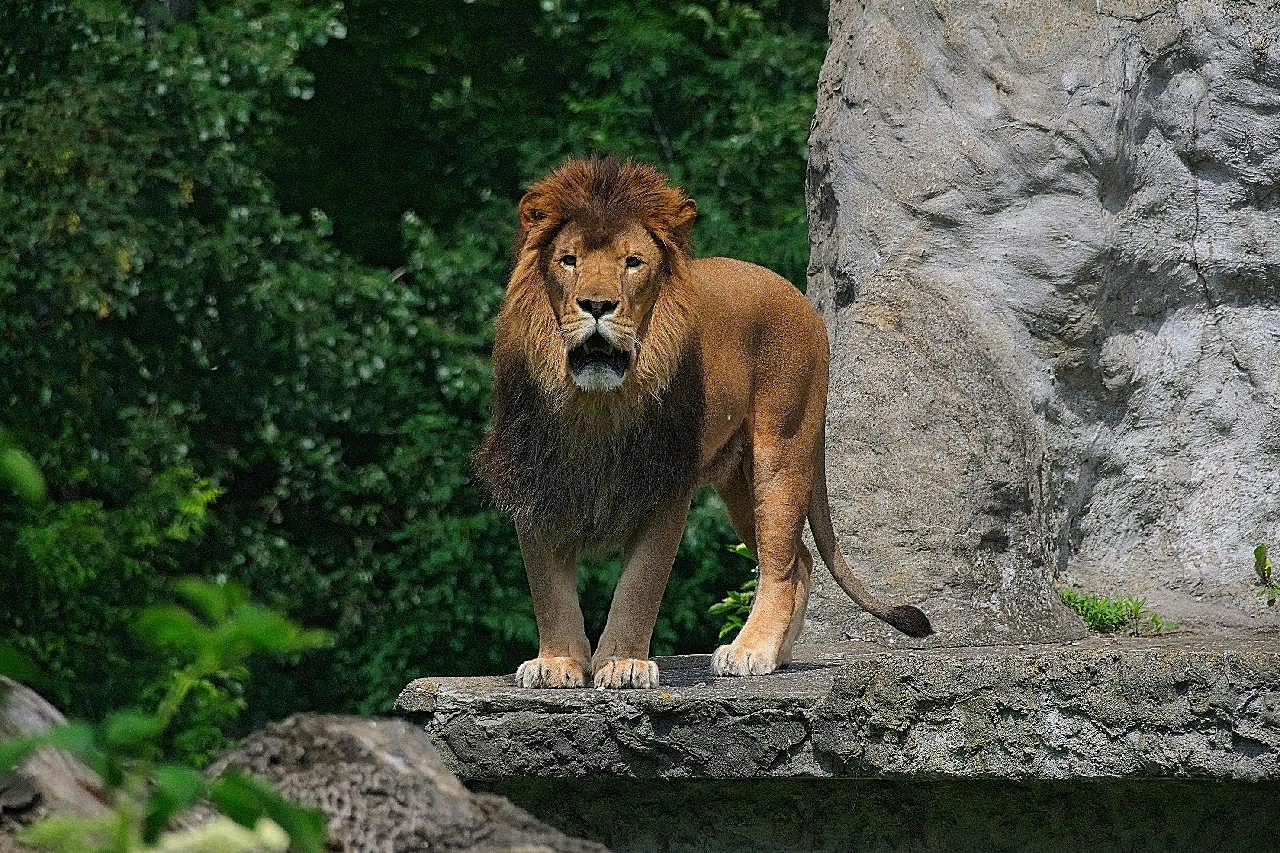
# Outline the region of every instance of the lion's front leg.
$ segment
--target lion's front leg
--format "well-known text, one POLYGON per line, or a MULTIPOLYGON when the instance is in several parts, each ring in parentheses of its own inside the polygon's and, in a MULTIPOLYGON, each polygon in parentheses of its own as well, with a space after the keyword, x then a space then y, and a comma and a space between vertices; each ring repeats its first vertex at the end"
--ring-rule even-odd
POLYGON ((528 531, 517 531, 532 596, 539 639, 539 656, 520 665, 515 675, 517 686, 529 688, 571 688, 584 686, 590 667, 590 650, 576 589, 576 553, 563 553, 547 547, 528 531))
POLYGON ((596 687, 602 689, 635 688, 656 688, 660 682, 657 664, 649 659, 649 646, 659 607, 681 538, 690 503, 690 496, 686 495, 657 513, 625 549, 623 570, 617 585, 606 624, 592 661, 593 680, 596 687))

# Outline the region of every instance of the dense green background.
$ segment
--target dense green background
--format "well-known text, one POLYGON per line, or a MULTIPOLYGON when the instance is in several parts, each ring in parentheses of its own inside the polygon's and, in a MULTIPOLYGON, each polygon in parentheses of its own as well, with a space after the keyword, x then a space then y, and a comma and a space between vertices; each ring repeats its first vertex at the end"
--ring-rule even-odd
MULTIPOLYGON (((763 262, 802 285, 807 249, 803 204, 804 147, 826 32, 821 2, 353 2, 349 3, 16 1, 0 20, 0 427, 45 470, 49 500, 29 505, 0 496, 0 640, 14 640, 56 677, 56 702, 85 717, 162 690, 166 662, 144 652, 125 626, 179 574, 238 579, 258 598, 336 636, 335 647, 212 686, 187 702, 178 750, 199 760, 235 731, 298 708, 386 711, 403 682, 415 675, 509 671, 535 648, 531 606, 511 530, 472 481, 468 459, 488 416, 488 337, 505 280, 516 201, 525 185, 568 155, 607 151, 657 162, 699 202, 696 249, 763 262)), ((695 508, 656 633, 655 652, 710 650, 718 627, 706 608, 744 578, 748 564, 724 551, 735 539, 709 500, 695 508)), ((583 571, 584 606, 594 631, 600 627, 616 566, 602 563, 583 571)))

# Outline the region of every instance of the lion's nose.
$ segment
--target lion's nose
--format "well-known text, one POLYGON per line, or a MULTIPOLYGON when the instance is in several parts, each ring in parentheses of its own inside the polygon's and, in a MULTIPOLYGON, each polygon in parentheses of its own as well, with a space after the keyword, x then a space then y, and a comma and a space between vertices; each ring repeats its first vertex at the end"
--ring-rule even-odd
POLYGON ((600 301, 594 300, 580 299, 576 301, 580 307, 597 319, 614 312, 619 303, 616 301, 600 301))

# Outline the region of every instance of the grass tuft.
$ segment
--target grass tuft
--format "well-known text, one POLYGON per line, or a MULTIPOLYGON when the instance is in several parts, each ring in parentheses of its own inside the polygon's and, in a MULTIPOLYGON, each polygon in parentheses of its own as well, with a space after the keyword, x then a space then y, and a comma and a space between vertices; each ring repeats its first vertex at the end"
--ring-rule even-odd
POLYGON ((1158 634, 1176 627, 1175 623, 1164 619, 1147 608, 1146 599, 1127 596, 1108 597, 1088 595, 1063 586, 1059 591, 1060 599, 1080 616, 1089 630, 1098 633, 1112 633, 1123 631, 1132 636, 1146 636, 1158 634))

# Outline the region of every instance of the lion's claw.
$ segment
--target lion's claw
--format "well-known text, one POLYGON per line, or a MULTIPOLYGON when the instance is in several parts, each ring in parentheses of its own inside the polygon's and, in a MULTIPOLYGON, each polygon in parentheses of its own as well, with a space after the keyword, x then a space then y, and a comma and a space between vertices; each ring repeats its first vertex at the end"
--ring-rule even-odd
POLYGON ((571 657, 538 657, 521 664, 516 671, 515 678, 517 686, 525 688, 577 688, 585 686, 585 674, 583 664, 571 657))
POLYGON ((766 651, 735 643, 720 646, 712 656, 712 670, 716 676, 730 676, 763 675, 774 671, 780 666, 776 653, 766 651))
POLYGON ((630 688, 643 689, 656 688, 659 684, 659 670, 655 661, 629 658, 606 658, 596 663, 594 673, 594 686, 598 689, 626 689, 630 688))

